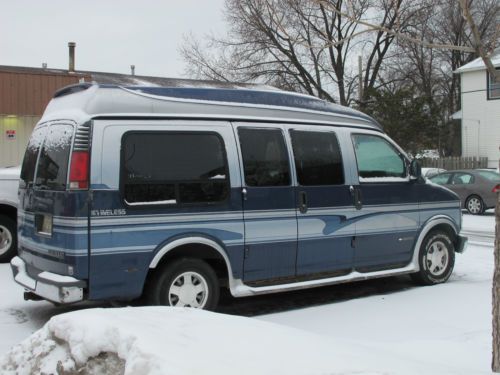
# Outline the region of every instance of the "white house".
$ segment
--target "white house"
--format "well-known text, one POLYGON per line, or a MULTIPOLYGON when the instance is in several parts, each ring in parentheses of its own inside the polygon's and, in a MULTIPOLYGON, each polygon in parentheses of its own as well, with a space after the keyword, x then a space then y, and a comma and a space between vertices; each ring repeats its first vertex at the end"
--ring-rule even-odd
MULTIPOLYGON (((455 73, 460 74, 461 80, 461 111, 452 116, 456 119, 461 119, 462 135, 462 156, 484 156, 488 157, 488 167, 495 168, 499 167, 500 147, 500 83, 494 83, 488 72, 482 59, 479 58, 455 70, 455 73)), ((500 49, 492 57, 492 62, 496 69, 500 71, 500 49)))

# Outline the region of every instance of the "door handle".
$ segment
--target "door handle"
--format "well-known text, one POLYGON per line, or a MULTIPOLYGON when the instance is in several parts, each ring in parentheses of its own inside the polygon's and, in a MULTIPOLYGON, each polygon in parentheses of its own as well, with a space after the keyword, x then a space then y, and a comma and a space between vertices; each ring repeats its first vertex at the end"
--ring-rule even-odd
POLYGON ((301 191, 299 194, 299 209, 302 214, 306 213, 308 208, 307 205, 307 195, 305 191, 301 191))

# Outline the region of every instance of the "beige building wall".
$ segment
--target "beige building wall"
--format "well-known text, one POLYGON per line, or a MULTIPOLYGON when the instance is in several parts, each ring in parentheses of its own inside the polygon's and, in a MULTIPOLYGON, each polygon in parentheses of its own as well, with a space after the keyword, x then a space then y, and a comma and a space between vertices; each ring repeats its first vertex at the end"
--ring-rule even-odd
POLYGON ((41 116, 26 116, 0 115, 0 167, 20 165, 22 161, 27 143, 34 127, 39 120, 41 116))
POLYGON ((462 109, 462 156, 469 157, 483 156, 488 157, 488 167, 493 168, 497 168, 499 164, 500 150, 500 99, 492 100, 487 100, 487 79, 486 70, 479 70, 461 73, 462 109))

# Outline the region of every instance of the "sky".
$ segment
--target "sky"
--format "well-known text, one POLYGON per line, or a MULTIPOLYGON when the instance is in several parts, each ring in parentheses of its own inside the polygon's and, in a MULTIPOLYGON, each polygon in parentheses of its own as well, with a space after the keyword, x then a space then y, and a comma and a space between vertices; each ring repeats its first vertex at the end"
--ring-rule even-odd
POLYGON ((68 69, 68 41, 76 42, 76 69, 130 74, 130 65, 136 65, 136 74, 169 77, 183 77, 184 64, 178 51, 184 36, 191 33, 200 37, 209 33, 223 34, 225 28, 223 13, 224 0, 135 0, 0 0, 0 65, 40 67, 46 62, 49 68, 68 69))

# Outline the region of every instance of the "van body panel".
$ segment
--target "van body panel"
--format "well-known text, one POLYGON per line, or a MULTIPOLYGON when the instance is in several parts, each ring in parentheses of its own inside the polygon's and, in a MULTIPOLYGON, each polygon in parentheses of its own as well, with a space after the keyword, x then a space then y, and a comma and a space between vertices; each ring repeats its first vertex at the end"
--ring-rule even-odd
POLYGON ((166 244, 180 238, 203 236, 214 239, 221 243, 231 261, 233 273, 232 277, 242 278, 244 234, 241 189, 239 185, 239 172, 233 134, 230 124, 225 122, 181 121, 170 120, 146 121, 106 121, 100 120, 93 123, 93 155, 100 155, 91 159, 91 175, 92 201, 90 225, 91 249, 90 298, 96 299, 117 298, 132 298, 140 295, 153 258, 166 244), (117 165, 121 159, 122 142, 124 135, 138 129, 142 132, 152 132, 156 134, 172 134, 180 131, 190 133, 206 133, 208 125, 211 132, 217 133, 223 141, 227 156, 230 184, 228 198, 223 202, 208 205, 176 206, 144 204, 130 205, 125 201, 120 183, 120 170, 117 165), (106 189, 98 188, 106 185, 106 189))

